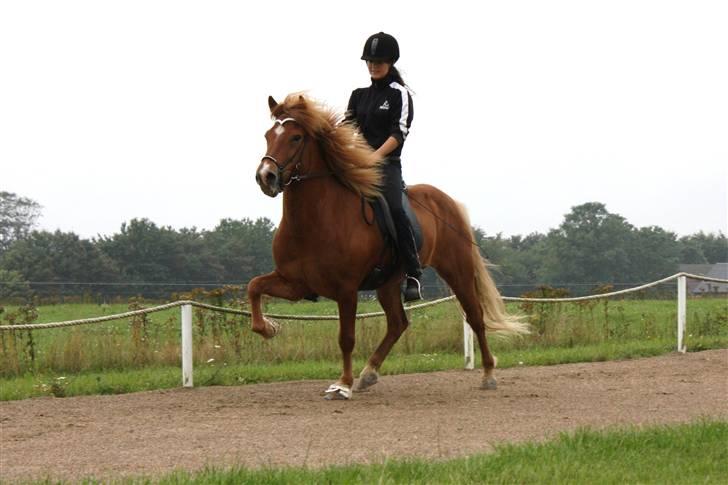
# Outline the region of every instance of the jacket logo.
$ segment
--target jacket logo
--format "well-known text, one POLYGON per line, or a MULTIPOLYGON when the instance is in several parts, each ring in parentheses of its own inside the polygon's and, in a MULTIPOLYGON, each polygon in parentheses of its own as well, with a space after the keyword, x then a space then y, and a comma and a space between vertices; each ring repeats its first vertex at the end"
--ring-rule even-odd
POLYGON ((388 102, 388 100, 385 100, 383 104, 378 108, 381 110, 389 110, 390 106, 388 102))

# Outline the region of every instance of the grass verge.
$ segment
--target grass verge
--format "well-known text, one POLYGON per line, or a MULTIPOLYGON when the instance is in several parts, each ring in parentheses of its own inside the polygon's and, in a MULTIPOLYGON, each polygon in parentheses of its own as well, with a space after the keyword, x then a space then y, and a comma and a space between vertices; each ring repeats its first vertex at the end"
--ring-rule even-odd
MULTIPOLYGON (((181 367, 164 366, 139 369, 111 370, 64 375, 45 373, 27 374, 19 377, 0 379, 0 401, 15 400, 43 396, 67 397, 81 395, 118 394, 157 389, 175 388, 181 385, 181 367)), ((537 347, 525 349, 497 351, 500 368, 628 359, 661 355, 674 351, 674 343, 671 339, 614 343, 610 342, 574 347, 537 347)), ((195 386, 222 385, 239 385, 257 383, 309 379, 324 379, 335 380, 340 372, 340 361, 326 360, 272 363, 268 364, 230 364, 213 362, 197 366, 194 371, 195 386)), ((463 358, 461 354, 449 353, 433 353, 429 354, 394 354, 388 358, 382 370, 382 375, 435 371, 462 368, 463 358)), ((728 337, 703 337, 691 340, 689 350, 694 351, 728 347, 728 337)), ((361 369, 365 364, 364 358, 355 359, 355 369, 361 369)))

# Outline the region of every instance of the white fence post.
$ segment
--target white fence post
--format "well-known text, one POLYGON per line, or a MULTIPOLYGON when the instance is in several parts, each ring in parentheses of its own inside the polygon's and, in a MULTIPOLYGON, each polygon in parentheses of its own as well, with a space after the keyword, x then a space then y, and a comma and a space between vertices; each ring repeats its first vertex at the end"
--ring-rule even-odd
POLYGON ((468 370, 474 369, 474 333, 469 325, 465 316, 463 316, 463 327, 464 349, 464 368, 468 370))
POLYGON ((678 298, 677 307, 677 351, 684 354, 686 351, 685 335, 686 331, 686 305, 687 283, 687 277, 681 274, 677 279, 677 300, 678 298))
POLYGON ((192 305, 186 304, 181 306, 181 331, 182 353, 182 381, 184 387, 193 387, 193 378, 192 341, 192 305))

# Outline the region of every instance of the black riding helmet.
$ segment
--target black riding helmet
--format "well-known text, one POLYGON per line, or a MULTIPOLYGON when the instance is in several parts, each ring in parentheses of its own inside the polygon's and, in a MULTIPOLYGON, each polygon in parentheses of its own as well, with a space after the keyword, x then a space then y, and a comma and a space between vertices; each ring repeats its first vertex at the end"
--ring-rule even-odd
POLYGON ((370 61, 382 61, 394 63, 399 59, 399 48, 397 40, 392 35, 380 32, 369 37, 366 42, 360 59, 370 61))

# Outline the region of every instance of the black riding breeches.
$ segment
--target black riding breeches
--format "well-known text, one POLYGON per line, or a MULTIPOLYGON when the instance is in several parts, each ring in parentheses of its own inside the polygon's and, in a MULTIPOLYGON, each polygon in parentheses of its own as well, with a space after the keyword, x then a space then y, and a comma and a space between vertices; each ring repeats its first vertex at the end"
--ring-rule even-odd
POLYGON ((419 278, 421 274, 421 269, 414 238, 414 234, 409 220, 402 206, 402 200, 403 184, 400 164, 396 162, 386 162, 383 168, 384 182, 382 193, 388 204, 397 233, 398 245, 407 275, 419 278))

